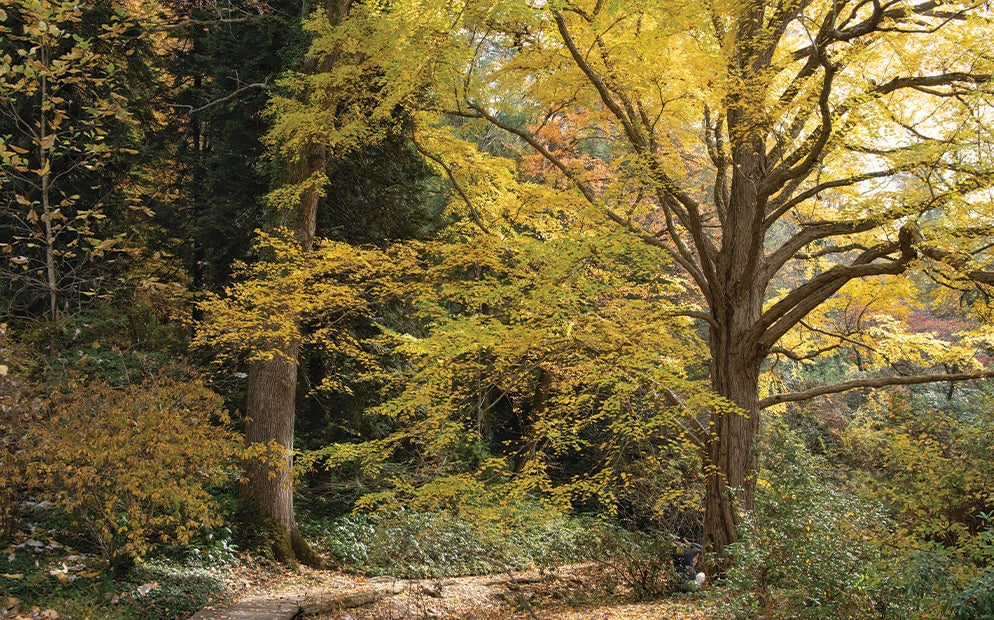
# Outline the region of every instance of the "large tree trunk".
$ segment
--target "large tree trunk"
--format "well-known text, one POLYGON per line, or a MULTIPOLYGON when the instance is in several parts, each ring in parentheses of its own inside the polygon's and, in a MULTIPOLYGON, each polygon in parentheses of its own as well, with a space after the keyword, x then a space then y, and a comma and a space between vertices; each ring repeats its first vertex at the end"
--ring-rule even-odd
POLYGON ((309 565, 320 565, 320 560, 309 548, 298 531, 294 516, 292 479, 295 401, 297 380, 297 357, 299 346, 293 345, 271 359, 254 363, 249 374, 246 418, 246 444, 262 453, 247 458, 245 465, 247 483, 242 486, 241 501, 243 513, 254 523, 270 548, 275 559, 282 563, 294 564, 299 561, 309 565))
POLYGON ((759 363, 737 345, 734 339, 727 337, 715 337, 712 342, 712 388, 737 406, 735 411, 717 410, 711 415, 711 437, 707 447, 707 460, 705 464, 706 491, 704 525, 706 544, 715 555, 715 563, 719 566, 726 565, 725 548, 736 540, 740 511, 752 509, 755 487, 754 473, 758 467, 754 445, 759 426, 758 389, 759 363))
POLYGON ((756 192, 765 170, 763 142, 754 135, 755 127, 740 99, 732 96, 728 116, 730 134, 739 138, 732 150, 734 164, 727 208, 722 218, 723 229, 722 246, 715 265, 715 282, 711 312, 713 322, 709 341, 712 364, 711 375, 712 389, 735 405, 735 411, 714 410, 711 417, 711 433, 707 447, 704 531, 708 548, 715 556, 715 564, 720 568, 727 566, 726 547, 737 540, 736 528, 739 522, 739 511, 752 509, 755 489, 755 472, 758 467, 754 444, 759 429, 758 378, 764 353, 758 343, 754 330, 761 317, 764 289, 760 275, 764 266, 762 222, 767 201, 756 192))
MULTIPOLYGON (((297 381, 300 346, 296 343, 282 349, 270 359, 258 361, 250 367, 246 411, 246 443, 252 450, 262 450, 265 458, 251 457, 246 462, 246 482, 241 498, 242 513, 255 522, 277 561, 292 565, 298 562, 311 566, 321 566, 321 561, 299 533, 294 517, 292 473, 297 381)), ((296 217, 295 236, 304 251, 312 251, 316 228, 317 212, 320 199, 318 192, 312 189, 304 192, 296 217)), ((314 172, 323 170, 326 164, 325 148, 311 148, 297 163, 293 176, 298 182, 308 178, 314 172)))

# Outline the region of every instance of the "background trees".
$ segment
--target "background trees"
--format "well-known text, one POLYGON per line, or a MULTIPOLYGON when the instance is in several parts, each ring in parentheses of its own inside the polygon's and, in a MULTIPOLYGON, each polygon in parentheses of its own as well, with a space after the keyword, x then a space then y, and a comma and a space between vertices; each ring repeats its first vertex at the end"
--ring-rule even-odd
MULTIPOLYGON (((531 4, 514 0, 401 3, 197 2, 153 7, 132 3, 17 1, 3 6, 0 78, 1 247, 9 277, 0 286, 8 339, 0 353, 0 413, 5 529, 16 531, 16 508, 30 492, 59 500, 65 520, 82 510, 60 470, 103 457, 126 469, 137 454, 187 455, 190 444, 228 436, 228 420, 198 377, 203 371, 248 445, 244 453, 216 450, 244 460, 243 511, 284 561, 309 559, 293 505, 296 490, 318 518, 351 510, 428 509, 492 523, 505 515, 593 514, 624 527, 706 539, 722 561, 739 559, 729 578, 767 611, 803 607, 799 581, 755 582, 770 571, 761 541, 789 538, 775 553, 811 558, 857 536, 843 515, 858 509, 899 531, 897 558, 915 547, 966 566, 952 581, 960 588, 989 557, 988 404, 973 379, 990 376, 990 47, 987 8, 964 3, 790 1, 531 4), (91 421, 99 454, 72 451, 65 430, 82 418, 91 421), (794 522, 830 507, 834 518, 812 534, 794 522), (40 454, 32 488, 24 484, 26 445, 40 454), (173 426, 156 427, 133 402, 151 411, 158 402, 173 426), (145 441, 159 427, 165 446, 145 441), (764 418, 776 420, 760 444, 764 418), (900 385, 897 397, 872 391, 900 385)), ((182 544, 219 521, 201 490, 176 489, 156 474, 100 518, 115 546, 157 552, 115 524, 125 517, 182 544), (175 520, 142 522, 164 494, 194 500, 175 520)), ((857 554, 871 564, 886 559, 870 525, 857 554)), ((867 610, 905 575, 860 597, 867 610)), ((820 575, 796 565, 809 590, 820 575)))
POLYGON ((6 3, 0 21, 3 54, 0 75, 0 109, 4 118, 0 149, 3 165, 0 180, 3 184, 4 270, 8 310, 24 316, 43 300, 50 320, 56 320, 61 312, 107 290, 108 260, 124 249, 130 209, 139 209, 127 190, 129 158, 137 153, 144 97, 156 79, 149 69, 151 35, 145 28, 145 7, 105 2, 80 3, 27 1, 6 3))

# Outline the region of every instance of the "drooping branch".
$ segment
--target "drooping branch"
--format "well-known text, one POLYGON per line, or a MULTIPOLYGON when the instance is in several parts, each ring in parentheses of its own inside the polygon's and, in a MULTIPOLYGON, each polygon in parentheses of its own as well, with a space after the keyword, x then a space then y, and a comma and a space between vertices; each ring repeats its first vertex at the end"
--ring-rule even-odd
MULTIPOLYGON (((610 87, 586 59, 573 38, 560 11, 555 10, 553 16, 560 34, 574 62, 597 92, 603 103, 622 126, 622 130, 634 151, 644 158, 656 181, 684 207, 678 214, 683 224, 695 235, 700 227, 700 208, 696 201, 685 191, 664 171, 652 152, 650 141, 639 127, 635 106, 625 100, 621 93, 622 102, 617 101, 610 87), (631 117, 625 110, 631 110, 631 117)), ((696 243, 703 252, 704 250, 700 243, 696 243)))
POLYGON ((887 387, 905 385, 914 385, 931 383, 954 382, 994 378, 994 369, 969 373, 932 374, 922 375, 899 376, 858 379, 796 392, 787 393, 770 396, 759 401, 759 408, 763 409, 786 402, 798 402, 812 399, 820 396, 845 392, 857 389, 887 387))
POLYGON ((452 168, 440 157, 430 152, 421 145, 417 140, 412 137, 412 143, 417 151, 423 156, 438 164, 443 169, 450 181, 469 211, 471 219, 478 228, 486 235, 493 235, 492 231, 487 227, 483 220, 482 215, 456 177, 452 168))
POLYGON ((620 123, 627 138, 638 149, 645 149, 647 145, 645 138, 635 124, 634 119, 628 117, 622 107, 614 98, 610 90, 603 80, 588 62, 576 44, 570 32, 560 11, 553 10, 553 17, 561 37, 574 61, 597 91, 602 101, 620 123))

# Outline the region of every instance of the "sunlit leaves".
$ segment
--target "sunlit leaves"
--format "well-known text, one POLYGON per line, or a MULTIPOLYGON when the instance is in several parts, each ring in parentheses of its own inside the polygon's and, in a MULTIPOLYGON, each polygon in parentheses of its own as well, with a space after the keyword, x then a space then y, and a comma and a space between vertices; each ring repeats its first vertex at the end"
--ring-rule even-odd
MULTIPOLYGON (((342 243, 322 242, 312 252, 304 252, 285 229, 274 234, 260 233, 257 246, 258 260, 238 266, 236 283, 229 287, 223 296, 212 294, 201 305, 209 320, 201 324, 194 344, 216 347, 224 360, 265 360, 298 348, 305 342, 318 346, 325 352, 370 361, 358 342, 342 325, 349 319, 367 316, 376 300, 398 295, 393 278, 401 267, 392 263, 390 256, 373 248, 356 248, 342 243)), ((329 378, 326 387, 342 389, 343 385, 329 378)))
MULTIPOLYGON (((594 502, 611 511, 621 498, 652 478, 677 495, 688 491, 680 479, 667 479, 668 465, 679 469, 677 456, 688 444, 679 424, 708 398, 684 408, 671 406, 665 394, 668 389, 695 400, 707 391, 685 373, 701 345, 681 314, 679 282, 665 275, 665 255, 630 255, 625 236, 591 232, 577 236, 566 235, 542 242, 519 236, 505 243, 473 241, 424 245, 425 276, 434 294, 414 299, 427 327, 422 335, 389 332, 384 340, 404 362, 388 385, 396 385, 396 395, 376 410, 399 421, 397 434, 381 447, 389 454, 416 449, 421 465, 412 473, 414 481, 439 481, 466 469, 519 493, 534 493, 561 507, 572 502, 594 502), (573 473, 557 472, 564 462, 576 462, 573 473)), ((435 492, 434 483, 426 488, 397 486, 400 498, 435 492)), ((339 464, 353 448, 328 449, 329 464, 339 464)), ((659 501, 660 513, 680 502, 659 501)), ((655 502, 656 487, 641 499, 655 502)), ((692 448, 682 458, 693 464, 695 454, 692 448)))

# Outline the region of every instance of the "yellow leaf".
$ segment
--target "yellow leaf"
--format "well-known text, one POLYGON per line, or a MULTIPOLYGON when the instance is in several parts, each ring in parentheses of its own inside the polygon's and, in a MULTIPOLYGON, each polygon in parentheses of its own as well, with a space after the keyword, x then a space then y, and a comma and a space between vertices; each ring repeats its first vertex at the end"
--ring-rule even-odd
POLYGON ((22 574, 2 573, 4 574, 0 574, 0 577, 10 579, 20 579, 24 576, 22 574))

